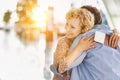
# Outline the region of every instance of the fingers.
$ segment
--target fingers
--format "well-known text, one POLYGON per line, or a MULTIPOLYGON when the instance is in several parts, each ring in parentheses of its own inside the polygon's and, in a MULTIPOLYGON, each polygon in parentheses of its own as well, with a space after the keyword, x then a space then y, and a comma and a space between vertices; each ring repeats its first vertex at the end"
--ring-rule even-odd
POLYGON ((86 40, 87 39, 84 35, 83 37, 82 35, 81 40, 86 40))
POLYGON ((111 35, 110 36, 108 44, 109 46, 113 46, 111 45, 112 43, 113 35, 115 34, 113 34, 111 35))
POLYGON ((60 65, 59 64, 58 71, 60 73, 64 72, 63 71, 63 67, 60 65))
POLYGON ((115 35, 115 33, 112 37, 111 46, 114 47, 114 42, 115 44, 116 37, 114 37, 115 35))
POLYGON ((117 35, 115 35, 114 39, 113 37, 112 46, 114 48, 116 48, 119 40, 119 36, 117 35))
POLYGON ((96 46, 96 42, 92 42, 90 46, 89 45, 90 50, 91 48, 95 48, 96 46))
POLYGON ((65 69, 65 66, 63 64, 59 64, 58 71, 59 73, 63 73, 65 69))
POLYGON ((95 42, 94 39, 94 35, 89 36, 91 37, 87 37, 83 36, 81 39, 81 41, 85 41, 86 43, 91 44, 94 42, 95 42))
POLYGON ((58 72, 61 73, 65 72, 66 67, 67 69, 66 64, 65 65, 63 64, 61 65, 59 65, 58 72))
POLYGON ((89 41, 91 45, 90 44, 89 49, 94 48, 97 46, 95 45, 96 43, 94 40, 94 34, 89 37, 88 38, 89 41))
POLYGON ((94 40, 94 35, 90 35, 92 36, 88 37, 89 42, 90 40, 94 40))
POLYGON ((114 42, 113 47, 116 48, 118 44, 119 40, 119 36, 117 37, 116 38, 114 42))
POLYGON ((59 73, 63 73, 68 66, 67 62, 66 61, 65 56, 62 61, 61 61, 59 65, 58 70, 59 73))
POLYGON ((90 36, 88 40, 87 38, 88 42, 89 49, 97 47, 96 46, 96 42, 94 40, 94 36, 90 36))
POLYGON ((85 40, 92 41, 94 40, 94 35, 91 35, 91 36, 87 38, 88 37, 82 36, 81 40, 85 40))
POLYGON ((119 41, 119 37, 117 33, 113 33, 111 36, 110 34, 109 43, 108 42, 109 46, 113 47, 113 48, 117 47, 118 41, 119 41))
POLYGON ((91 35, 88 39, 91 44, 94 42, 95 43, 94 39, 94 35, 91 35))

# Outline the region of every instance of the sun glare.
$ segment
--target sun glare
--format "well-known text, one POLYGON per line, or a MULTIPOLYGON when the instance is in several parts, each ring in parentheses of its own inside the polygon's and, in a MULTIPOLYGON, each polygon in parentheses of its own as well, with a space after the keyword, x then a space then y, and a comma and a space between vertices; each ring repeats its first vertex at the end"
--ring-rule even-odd
POLYGON ((33 14, 32 18, 35 22, 35 24, 36 26, 41 28, 43 30, 47 29, 46 28, 47 21, 48 15, 47 17, 47 12, 46 12, 39 7, 37 7, 33 9, 33 14))

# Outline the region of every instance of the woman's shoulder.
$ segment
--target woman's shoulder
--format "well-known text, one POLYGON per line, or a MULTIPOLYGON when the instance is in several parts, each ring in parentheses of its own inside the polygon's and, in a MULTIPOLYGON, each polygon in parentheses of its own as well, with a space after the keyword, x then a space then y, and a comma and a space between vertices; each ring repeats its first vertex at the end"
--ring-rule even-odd
POLYGON ((62 37, 58 39, 58 43, 62 44, 60 43, 66 43, 67 39, 64 35, 63 37, 62 37))
POLYGON ((58 46, 63 46, 66 47, 64 46, 69 47, 70 43, 69 45, 69 40, 64 36, 58 39, 58 46))
POLYGON ((67 39, 64 35, 62 38, 61 36, 58 40, 58 42, 61 42, 66 40, 67 39))

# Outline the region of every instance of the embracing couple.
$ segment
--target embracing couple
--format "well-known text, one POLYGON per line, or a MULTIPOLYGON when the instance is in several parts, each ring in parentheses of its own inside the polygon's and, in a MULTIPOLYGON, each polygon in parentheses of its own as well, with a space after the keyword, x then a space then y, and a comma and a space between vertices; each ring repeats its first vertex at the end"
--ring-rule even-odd
POLYGON ((98 10, 94 7, 86 5, 78 9, 70 9, 66 15, 66 23, 65 27, 66 31, 66 35, 60 39, 59 38, 58 42, 54 55, 54 61, 50 68, 54 74, 53 80, 120 80, 120 41, 119 43, 120 38, 117 32, 110 29, 110 27, 106 25, 102 25, 102 19, 99 10, 98 10), (96 31, 99 31, 106 34, 106 36, 105 40, 103 44, 98 42, 94 41, 94 35, 96 31))

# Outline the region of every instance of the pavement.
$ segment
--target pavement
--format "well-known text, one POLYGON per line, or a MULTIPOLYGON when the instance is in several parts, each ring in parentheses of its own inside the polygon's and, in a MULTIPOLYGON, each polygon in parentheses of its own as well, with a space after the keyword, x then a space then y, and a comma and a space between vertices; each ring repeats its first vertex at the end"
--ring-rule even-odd
POLYGON ((26 46, 25 47, 22 43, 17 37, 14 31, 14 30, 8 33, 5 33, 5 32, 1 30, 0 33, 0 80, 45 80, 43 72, 45 63, 45 49, 46 45, 45 41, 45 37, 41 35, 39 42, 37 42, 37 44, 26 46))

